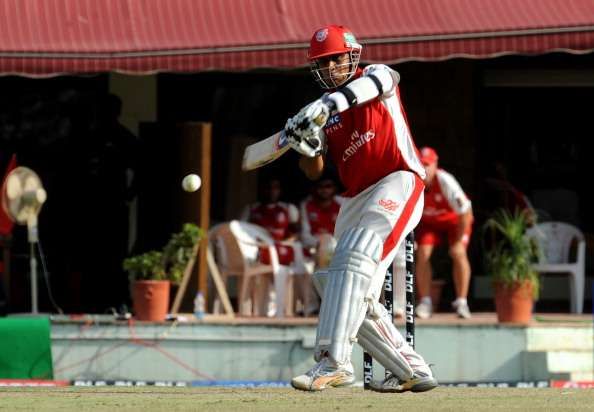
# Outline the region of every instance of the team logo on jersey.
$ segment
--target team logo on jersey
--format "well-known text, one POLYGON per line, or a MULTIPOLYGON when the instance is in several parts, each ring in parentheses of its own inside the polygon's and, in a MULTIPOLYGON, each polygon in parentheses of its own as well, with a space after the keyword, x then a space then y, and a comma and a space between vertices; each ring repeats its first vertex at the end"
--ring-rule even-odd
POLYGON ((437 202, 441 202, 443 199, 442 195, 438 193, 437 192, 434 196, 434 200, 437 202))
POLYGON ((393 212, 399 207, 398 203, 392 200, 388 199, 380 199, 378 203, 383 208, 388 211, 393 212))
POLYGON ((315 37, 318 42, 323 42, 327 37, 328 33, 328 29, 322 29, 317 32, 316 33, 315 37))
POLYGON ((351 140, 349 145, 344 151, 342 157, 342 161, 347 161, 351 157, 363 146, 375 138, 375 133, 373 129, 371 129, 361 134, 356 130, 355 130, 351 136, 351 140))
POLYGON ((330 116, 327 121, 326 123, 326 127, 329 127, 334 125, 335 124, 340 122, 341 120, 341 118, 339 114, 335 114, 337 115, 330 116))

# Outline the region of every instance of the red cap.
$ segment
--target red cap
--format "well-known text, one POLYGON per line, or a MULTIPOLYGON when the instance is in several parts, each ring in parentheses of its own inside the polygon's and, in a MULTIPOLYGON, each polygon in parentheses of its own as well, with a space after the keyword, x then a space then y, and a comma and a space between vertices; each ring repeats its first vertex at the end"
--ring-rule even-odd
POLYGON ((310 41, 310 47, 308 51, 308 60, 314 60, 326 56, 344 53, 348 52, 354 49, 360 50, 361 46, 357 41, 351 30, 343 26, 335 25, 329 25, 317 30, 312 37, 310 41))
POLYGON ((438 160, 438 156, 436 152, 433 148, 429 147, 424 147, 420 149, 420 158, 422 163, 427 166, 436 163, 438 160))

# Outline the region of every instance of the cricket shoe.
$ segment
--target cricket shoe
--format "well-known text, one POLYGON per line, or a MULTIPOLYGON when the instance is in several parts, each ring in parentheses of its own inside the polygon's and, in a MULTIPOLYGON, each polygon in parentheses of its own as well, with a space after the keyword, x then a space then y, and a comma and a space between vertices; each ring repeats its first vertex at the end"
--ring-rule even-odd
POLYGON ((429 319, 432 315, 433 310, 432 303, 429 301, 421 301, 417 306, 415 310, 416 316, 421 319, 429 319))
POLYGON ((465 302, 461 302, 453 301, 452 306, 455 310, 458 317, 464 319, 469 319, 472 317, 468 304, 464 301, 465 302))
POLYGON ((336 387, 347 386, 353 384, 355 380, 353 367, 350 362, 342 366, 336 366, 328 357, 324 357, 321 361, 317 363, 314 367, 304 374, 296 377, 291 380, 291 384, 295 389, 307 391, 320 391, 330 387, 336 387))
POLYGON ((372 381, 369 388, 373 391, 387 393, 402 393, 407 391, 416 392, 424 392, 436 388, 438 384, 437 380, 432 376, 424 372, 416 371, 411 379, 404 381, 392 374, 391 374, 382 381, 372 381))

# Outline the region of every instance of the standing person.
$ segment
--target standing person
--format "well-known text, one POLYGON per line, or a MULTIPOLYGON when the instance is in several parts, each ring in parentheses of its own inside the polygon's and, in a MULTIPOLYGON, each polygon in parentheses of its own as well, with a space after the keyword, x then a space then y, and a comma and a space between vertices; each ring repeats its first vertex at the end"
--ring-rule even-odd
POLYGON ((471 272, 467 254, 467 249, 472 229, 473 216, 471 203, 458 182, 450 173, 438 168, 438 156, 434 149, 425 146, 421 151, 421 159, 426 171, 425 186, 425 205, 419 228, 416 234, 418 246, 416 254, 416 270, 418 293, 420 301, 416 308, 416 315, 420 318, 425 319, 430 317, 433 310, 430 292, 432 277, 432 269, 430 260, 434 247, 441 244, 441 238, 447 235, 449 246, 449 254, 452 260, 452 269, 456 295, 456 300, 451 304, 459 317, 466 319, 471 317, 467 301, 471 272))
POLYGON ((409 346, 393 324, 392 319, 379 300, 386 271, 405 236, 417 225, 422 212, 424 171, 406 121, 398 90, 399 74, 385 65, 371 65, 362 70, 358 66, 362 48, 350 30, 342 26, 330 25, 316 31, 311 39, 308 56, 313 76, 321 87, 330 91, 320 99, 305 107, 286 123, 285 130, 290 145, 301 154, 299 166, 308 178, 315 180, 321 176, 328 161, 333 162, 346 189, 334 232, 338 243, 329 267, 314 274, 314 281, 322 298, 314 357, 318 364, 304 374, 291 379, 295 389, 314 391, 351 384, 355 380, 351 361, 352 347, 356 341, 392 373, 383 381, 372 383, 372 390, 387 392, 425 391, 438 386, 426 361, 409 346))

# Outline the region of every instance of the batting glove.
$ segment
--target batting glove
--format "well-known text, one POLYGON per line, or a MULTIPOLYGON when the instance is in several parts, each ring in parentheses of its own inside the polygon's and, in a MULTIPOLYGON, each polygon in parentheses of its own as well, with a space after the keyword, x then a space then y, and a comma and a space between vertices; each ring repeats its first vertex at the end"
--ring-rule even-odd
POLYGON ((319 99, 301 109, 295 116, 287 120, 284 131, 290 146, 302 155, 309 157, 314 157, 320 155, 323 149, 323 141, 324 137, 323 128, 330 114, 330 107, 323 100, 319 99))

